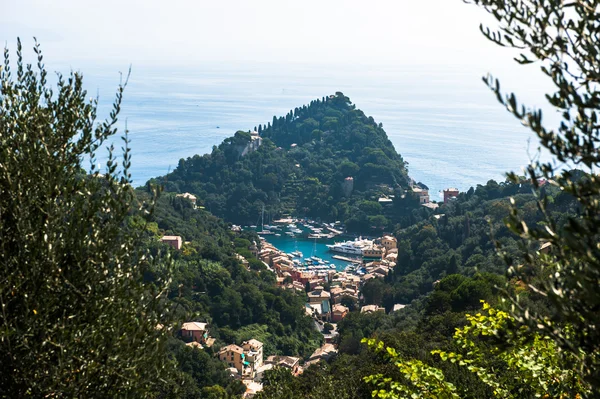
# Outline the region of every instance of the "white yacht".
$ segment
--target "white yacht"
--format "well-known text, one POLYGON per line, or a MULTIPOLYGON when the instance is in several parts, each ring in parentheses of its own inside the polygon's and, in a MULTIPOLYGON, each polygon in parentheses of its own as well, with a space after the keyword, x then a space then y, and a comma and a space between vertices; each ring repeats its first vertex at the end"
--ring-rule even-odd
POLYGON ((352 241, 347 241, 339 243, 331 244, 327 245, 330 251, 349 254, 358 255, 363 255, 363 248, 373 246, 373 241, 359 238, 352 241))

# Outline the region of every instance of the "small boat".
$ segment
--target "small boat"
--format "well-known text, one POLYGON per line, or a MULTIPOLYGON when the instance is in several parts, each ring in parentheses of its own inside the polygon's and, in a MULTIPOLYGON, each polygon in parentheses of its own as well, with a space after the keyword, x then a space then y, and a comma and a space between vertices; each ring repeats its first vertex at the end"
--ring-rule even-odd
POLYGON ((277 237, 281 237, 281 234, 277 233, 274 235, 277 237))
POLYGON ((291 237, 295 237, 294 233, 292 232, 286 232, 285 234, 291 237))
POLYGON ((301 252, 297 250, 293 252, 290 253, 293 255, 299 257, 303 257, 303 256, 302 252, 301 252))

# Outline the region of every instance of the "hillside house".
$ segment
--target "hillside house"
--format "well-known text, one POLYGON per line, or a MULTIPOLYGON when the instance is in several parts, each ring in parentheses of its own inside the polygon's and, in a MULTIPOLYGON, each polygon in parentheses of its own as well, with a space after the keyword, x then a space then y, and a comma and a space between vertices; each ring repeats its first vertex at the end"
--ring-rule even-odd
POLYGON ((186 192, 186 193, 181 194, 177 194, 176 197, 187 199, 191 202, 194 209, 197 209, 197 197, 192 194, 186 192))
POLYGON ((182 240, 181 236, 164 236, 161 238, 161 242, 165 243, 178 250, 180 250, 182 246, 182 240))

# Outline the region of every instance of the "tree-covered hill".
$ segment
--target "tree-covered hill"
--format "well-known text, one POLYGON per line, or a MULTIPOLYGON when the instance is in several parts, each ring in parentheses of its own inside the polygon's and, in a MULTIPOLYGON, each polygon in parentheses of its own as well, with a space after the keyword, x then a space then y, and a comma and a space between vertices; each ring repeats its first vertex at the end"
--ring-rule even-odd
MULTIPOLYGON (((212 153, 180 160, 177 168, 170 174, 157 180, 171 192, 189 192, 198 196, 206 208, 215 215, 236 223, 256 223, 264 205, 269 216, 274 218, 286 214, 350 222, 350 230, 391 227, 390 215, 385 215, 380 205, 374 201, 382 195, 397 195, 399 203, 410 180, 402 157, 397 153, 382 127, 355 107, 346 96, 339 92, 334 95, 315 100, 309 104, 291 111, 284 117, 275 118, 265 126, 259 125, 257 129, 263 144, 252 152, 247 149, 254 143, 251 135, 240 131, 213 149, 212 153)), ((407 207, 413 203, 407 200, 407 207)))
MULTIPOLYGON (((327 363, 312 367, 301 378, 276 381, 267 380, 270 385, 258 396, 262 399, 276 398, 280 392, 301 392, 288 397, 355 398, 370 398, 373 386, 364 381, 365 371, 372 374, 381 372, 401 380, 402 375, 384 368, 390 364, 382 358, 377 358, 360 342, 364 338, 376 337, 395 348, 403 359, 420 361, 443 370, 447 380, 460 387, 468 387, 466 398, 493 397, 493 392, 469 371, 454 364, 442 363, 430 352, 435 349, 457 350, 452 338, 456 330, 467 323, 466 315, 480 312, 482 299, 500 308, 507 306, 501 300, 501 289, 521 292, 523 304, 545 314, 551 314, 553 307, 545 298, 525 289, 520 281, 506 279, 506 264, 498 254, 497 244, 501 246, 501 252, 522 262, 522 253, 518 236, 511 233, 502 221, 509 216, 512 197, 523 219, 533 225, 541 222, 543 217, 532 191, 532 185, 524 180, 519 183, 504 182, 499 183, 492 180, 460 194, 456 201, 440 207, 438 214, 395 232, 399 249, 397 266, 385 279, 370 279, 362 288, 362 304, 376 304, 386 308, 386 312, 365 313, 351 312, 338 325, 338 357, 327 363), (392 312, 394 304, 408 304, 401 311, 392 312), (332 384, 337 388, 334 392, 328 392, 332 384)), ((550 183, 540 189, 548 200, 546 211, 554 217, 562 228, 568 217, 577 214, 579 210, 573 196, 560 190, 550 183)), ((501 368, 496 371, 498 377, 514 381, 514 389, 525 389, 517 381, 514 372, 501 368)), ((584 174, 570 172, 584 178, 584 174)))

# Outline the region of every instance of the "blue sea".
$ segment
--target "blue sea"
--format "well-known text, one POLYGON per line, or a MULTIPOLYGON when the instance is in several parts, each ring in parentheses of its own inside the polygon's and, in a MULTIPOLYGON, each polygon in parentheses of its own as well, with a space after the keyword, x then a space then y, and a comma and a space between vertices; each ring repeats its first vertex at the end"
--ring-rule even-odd
MULTIPOLYGON (((210 152, 212 147, 239 130, 249 130, 312 100, 341 91, 359 108, 382 124, 395 148, 408 163, 410 176, 429 187, 432 200, 439 199, 443 188, 454 187, 464 190, 492 179, 503 180, 505 171, 520 171, 537 147, 537 142, 525 128, 504 110, 481 80, 484 70, 433 66, 428 68, 404 67, 280 65, 249 63, 164 68, 134 67, 125 92, 120 129, 127 123, 133 151, 132 177, 135 185, 143 185, 149 178, 166 174, 177 166, 179 159, 210 152)), ((119 82, 119 67, 82 67, 90 96, 100 95, 100 113, 106 115, 119 82)))

